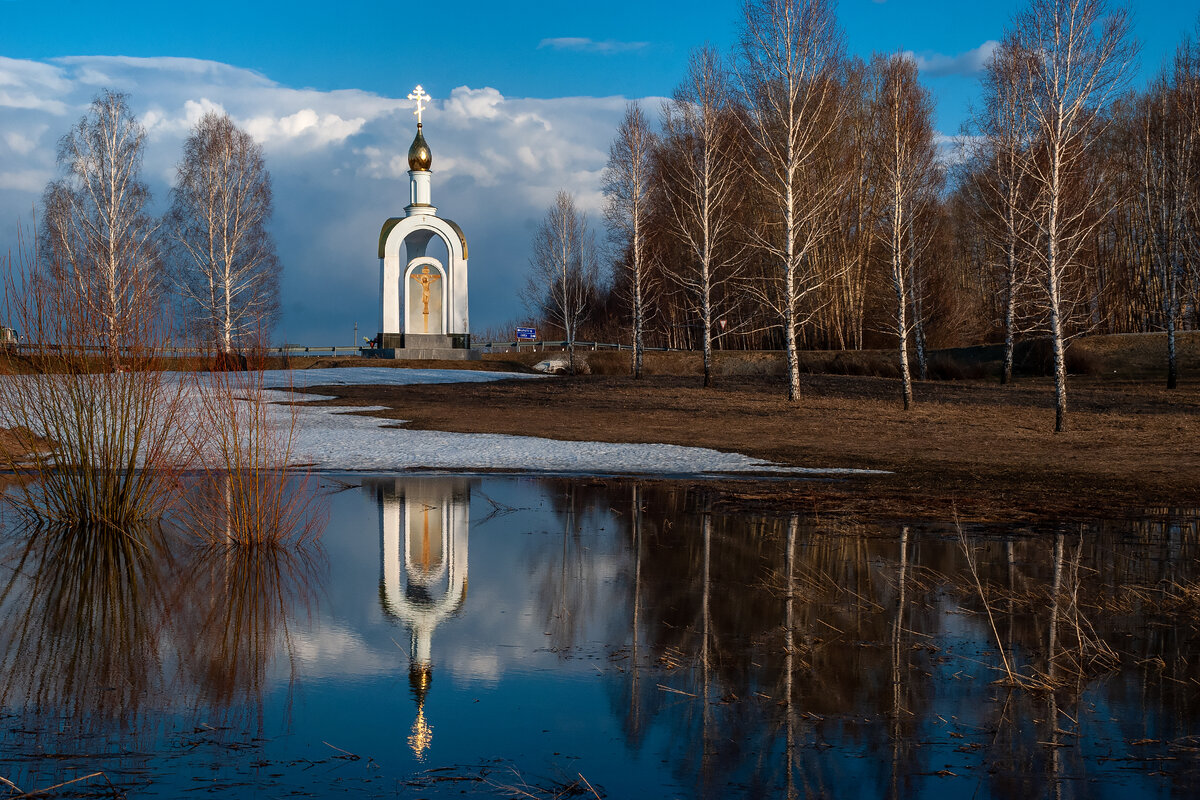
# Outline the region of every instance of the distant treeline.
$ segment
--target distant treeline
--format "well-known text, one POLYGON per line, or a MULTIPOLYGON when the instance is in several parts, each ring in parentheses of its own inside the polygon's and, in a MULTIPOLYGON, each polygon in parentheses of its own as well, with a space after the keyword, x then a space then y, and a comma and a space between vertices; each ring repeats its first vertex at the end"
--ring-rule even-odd
MULTIPOLYGON (((846 56, 833 4, 825 0, 751 0, 746 9, 739 51, 729 60, 706 48, 695 51, 687 75, 651 125, 640 108, 631 105, 613 144, 606 180, 612 268, 604 280, 588 267, 588 235, 569 239, 581 252, 548 271, 540 246, 527 300, 548 335, 561 335, 574 319, 579 338, 703 350, 708 335, 725 349, 855 349, 897 346, 923 370, 925 350, 1048 335, 1059 346, 1074 335, 1200 328, 1200 52, 1182 30, 1179 52, 1144 91, 1128 91, 1137 56, 1126 11, 1099 0, 1033 0, 1012 22, 981 74, 981 98, 961 136, 947 140, 934 133, 932 100, 910 55, 846 56), (553 291, 574 282, 586 287, 574 312, 553 291)), ((541 246, 559 224, 552 213, 539 233, 541 246)))

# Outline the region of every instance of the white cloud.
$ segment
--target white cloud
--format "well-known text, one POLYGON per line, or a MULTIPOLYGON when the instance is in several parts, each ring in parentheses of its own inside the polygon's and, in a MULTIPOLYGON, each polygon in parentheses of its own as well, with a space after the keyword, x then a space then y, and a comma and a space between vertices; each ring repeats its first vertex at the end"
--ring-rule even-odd
POLYGON ((53 173, 48 170, 27 169, 21 170, 0 172, 0 190, 9 190, 21 193, 39 196, 49 180, 53 177, 53 173))
POLYGON ((51 63, 61 65, 79 82, 99 74, 128 83, 134 81, 152 84, 164 81, 194 80, 219 85, 227 82, 231 85, 268 87, 277 85, 260 74, 247 69, 208 60, 176 57, 79 56, 69 56, 52 59, 51 63))
POLYGON ((43 90, 58 94, 68 92, 71 86, 60 68, 52 65, 33 61, 14 59, 0 56, 0 87, 37 87, 43 90))
POLYGON ((560 37, 543 39, 539 42, 538 49, 551 49, 606 54, 612 54, 637 50, 647 47, 650 43, 642 41, 628 41, 606 40, 598 41, 584 37, 560 37))
POLYGON ((268 143, 279 140, 303 139, 318 147, 341 142, 359 131, 366 122, 365 118, 344 119, 335 113, 321 114, 311 108, 303 108, 292 114, 277 118, 269 116, 257 116, 240 122, 247 132, 259 142, 268 143))
POLYGON ((505 100, 499 91, 491 87, 475 90, 461 85, 453 90, 450 98, 444 105, 443 109, 450 120, 458 122, 474 119, 493 120, 500 115, 499 106, 505 100))
POLYGON ((37 144, 41 133, 45 130, 45 126, 40 126, 39 130, 27 134, 14 131, 7 132, 3 138, 4 142, 10 150, 19 155, 24 156, 29 155, 37 144))
POLYGON ((60 98, 71 90, 72 84, 58 67, 42 63, 13 59, 0 56, 0 107, 15 109, 26 109, 46 112, 53 115, 62 115, 69 109, 60 98))
POLYGON ((944 166, 953 167, 961 163, 967 158, 969 150, 975 137, 964 135, 949 135, 938 132, 934 136, 934 143, 938 153, 938 157, 944 166))
POLYGON ((87 65, 83 65, 74 73, 74 79, 80 83, 97 88, 106 88, 113 83, 113 79, 110 74, 94 66, 87 65))
POLYGON ((990 39, 974 49, 952 56, 927 51, 919 54, 909 51, 905 53, 915 60, 921 72, 931 76, 946 76, 951 75, 970 76, 981 72, 999 43, 990 39))
MULTIPOLYGON (((384 219, 402 214, 408 202, 407 152, 415 129, 411 101, 358 90, 319 91, 281 86, 258 73, 215 62, 176 58, 68 57, 46 63, 0 58, 0 106, 6 96, 18 98, 0 116, 0 253, 14 244, 17 219, 28 219, 29 209, 55 171, 55 144, 101 88, 91 82, 100 72, 110 79, 103 87, 125 92, 148 132, 143 174, 155 196, 155 211, 163 211, 185 136, 205 110, 224 111, 262 143, 276 194, 272 228, 284 266, 283 317, 276 338, 321 345, 350 344, 356 320, 361 333, 373 334, 378 314, 377 237, 384 219)), ((627 101, 624 97, 514 98, 489 87, 460 86, 434 99, 425 116, 425 132, 434 156, 433 199, 442 214, 463 226, 471 250, 471 319, 477 329, 516 317, 522 311, 514 288, 523 282, 530 232, 561 188, 575 193, 583 209, 597 213, 602 205, 599 179, 610 141, 627 101)), ((644 107, 657 108, 660 100, 650 97, 644 107)))

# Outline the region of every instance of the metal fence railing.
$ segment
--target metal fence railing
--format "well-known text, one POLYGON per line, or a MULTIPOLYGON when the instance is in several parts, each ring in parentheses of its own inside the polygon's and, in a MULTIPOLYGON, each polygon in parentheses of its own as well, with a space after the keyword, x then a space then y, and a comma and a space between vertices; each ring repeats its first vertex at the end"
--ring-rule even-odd
MULTIPOLYGON (((473 344, 473 348, 494 352, 506 352, 513 351, 518 352, 567 349, 569 344, 567 340, 540 340, 534 341, 520 340, 518 341, 490 342, 473 344)), ((577 340, 574 347, 578 350, 603 350, 632 351, 633 346, 620 343, 607 343, 577 340)), ((679 350, 677 348, 657 347, 644 347, 645 351, 671 352, 679 350)))
MULTIPOLYGON (((373 348, 355 345, 332 346, 283 345, 274 347, 256 348, 254 352, 260 355, 310 355, 319 356, 360 355, 373 348)), ((472 343, 472 349, 493 353, 514 352, 562 351, 567 349, 569 343, 565 340, 495 341, 472 343)), ((150 353, 172 357, 183 357, 212 355, 212 351, 193 347, 159 347, 139 349, 141 354, 150 353)), ((4 349, 13 352, 33 353, 38 352, 61 352, 62 346, 54 344, 36 345, 22 342, 18 344, 0 345, 4 349)), ((589 341, 575 341, 576 350, 603 350, 632 351, 632 345, 589 341)), ((105 347, 72 345, 67 348, 76 354, 80 351, 102 353, 107 351, 105 347)), ((644 351, 679 352, 679 348, 655 347, 645 347, 644 351)))
MULTIPOLYGON (((340 346, 322 346, 284 345, 272 347, 256 348, 252 352, 261 355, 297 355, 301 354, 320 355, 342 355, 361 354, 366 348, 354 345, 340 346)), ((193 347, 151 347, 136 349, 139 354, 152 353, 158 355, 173 357, 183 357, 213 355, 213 350, 193 347)), ((21 343, 0 345, 5 350, 22 353, 63 352, 64 346, 56 344, 35 344, 21 343)), ((91 346, 69 345, 64 348, 73 353, 107 353, 109 349, 101 346, 91 346)))

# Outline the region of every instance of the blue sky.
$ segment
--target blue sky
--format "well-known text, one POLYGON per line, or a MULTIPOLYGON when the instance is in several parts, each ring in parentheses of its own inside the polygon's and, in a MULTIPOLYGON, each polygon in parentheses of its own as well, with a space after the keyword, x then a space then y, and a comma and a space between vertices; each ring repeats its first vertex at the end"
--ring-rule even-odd
MULTIPOLYGON (((626 4, 531 1, 515 4, 458 0, 452 3, 310 2, 121 2, 119 15, 109 5, 85 2, 46 3, 41 0, 0 0, 6 18, 0 32, 0 53, 15 58, 43 59, 71 55, 175 56, 211 60, 257 71, 286 86, 326 90, 359 89, 391 96, 406 95, 414 72, 434 93, 462 85, 494 87, 507 96, 537 97, 622 95, 636 97, 666 95, 681 77, 690 47, 708 41, 725 50, 735 46, 742 5, 736 0, 626 4)), ((838 7, 849 51, 867 57, 874 51, 910 50, 919 55, 958 57, 998 37, 1020 3, 1009 0, 844 0, 838 7)), ((1144 65, 1153 69, 1196 24, 1200 3, 1193 0, 1141 0, 1133 5, 1144 65)), ((975 80, 954 74, 925 75, 941 100, 940 123, 957 125, 975 80)))
MULTIPOLYGON (((378 280, 372 252, 379 222, 402 209, 408 180, 392 161, 411 141, 411 116, 402 99, 419 82, 435 97, 427 133, 435 156, 434 203, 465 228, 471 243, 472 327, 476 329, 521 317, 515 291, 525 267, 528 236, 558 186, 578 193, 588 208, 599 210, 598 174, 625 98, 649 98, 650 110, 681 80, 690 48, 707 41, 726 51, 736 43, 741 4, 734 0, 630 4, 535 2, 509 5, 462 0, 446 4, 189 2, 123 2, 116 8, 97 3, 0 0, 0 245, 12 242, 10 218, 27 210, 53 172, 54 144, 101 87, 125 90, 150 131, 146 167, 154 194, 164 199, 187 125, 202 108, 222 107, 263 142, 278 187, 275 229, 285 266, 285 326, 289 340, 349 343, 347 318, 371 331, 378 280), (532 141, 539 142, 536 154, 520 151, 532 141)), ((850 53, 912 51, 938 103, 937 126, 943 134, 956 134, 975 92, 978 66, 1020 3, 936 0, 843 0, 838 11, 850 53)), ((1136 32, 1142 46, 1140 84, 1196 25, 1200 1, 1147 0, 1134 7, 1136 32)))

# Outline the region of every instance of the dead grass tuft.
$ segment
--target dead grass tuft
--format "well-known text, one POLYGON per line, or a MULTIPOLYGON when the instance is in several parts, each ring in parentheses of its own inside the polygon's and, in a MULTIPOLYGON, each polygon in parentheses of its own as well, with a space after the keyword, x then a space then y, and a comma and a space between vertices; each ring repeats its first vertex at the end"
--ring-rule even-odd
POLYGON ((273 413, 265 393, 263 372, 216 370, 192 375, 196 399, 194 419, 186 434, 204 478, 185 495, 191 530, 205 541, 251 547, 267 545, 304 544, 319 534, 324 522, 324 505, 320 496, 307 488, 308 476, 291 470, 297 410, 295 405, 282 406, 284 413, 273 413))

